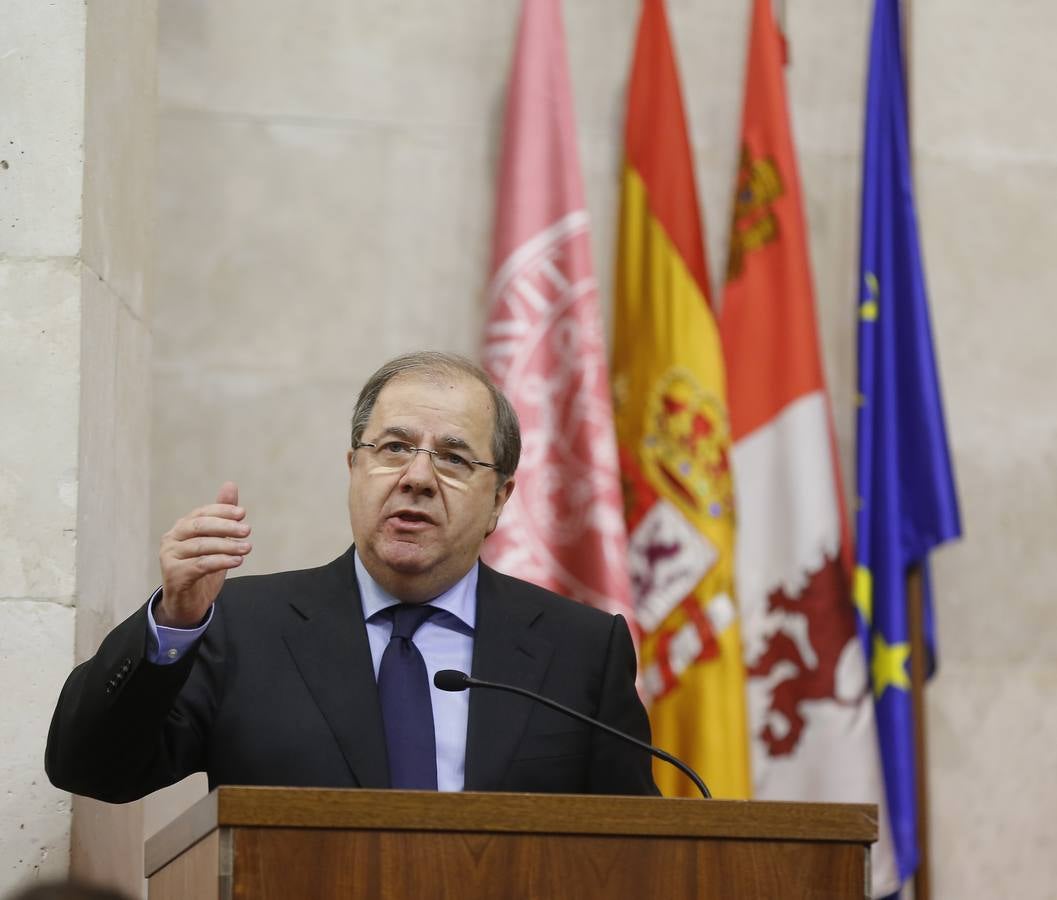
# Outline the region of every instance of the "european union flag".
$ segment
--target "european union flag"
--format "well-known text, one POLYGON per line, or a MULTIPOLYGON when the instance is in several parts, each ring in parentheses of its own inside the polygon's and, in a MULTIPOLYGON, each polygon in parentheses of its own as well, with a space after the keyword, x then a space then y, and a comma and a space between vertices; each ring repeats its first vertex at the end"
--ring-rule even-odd
POLYGON ((932 548, 960 535, 961 528, 933 348, 912 187, 899 7, 899 0, 875 0, 870 52, 863 169, 859 320, 859 408, 857 426, 857 484, 858 488, 856 598, 872 673, 888 803, 901 878, 905 879, 917 869, 919 858, 916 819, 914 739, 908 660, 910 652, 906 588, 908 568, 921 563, 925 577, 926 636, 933 653, 926 558, 932 548))

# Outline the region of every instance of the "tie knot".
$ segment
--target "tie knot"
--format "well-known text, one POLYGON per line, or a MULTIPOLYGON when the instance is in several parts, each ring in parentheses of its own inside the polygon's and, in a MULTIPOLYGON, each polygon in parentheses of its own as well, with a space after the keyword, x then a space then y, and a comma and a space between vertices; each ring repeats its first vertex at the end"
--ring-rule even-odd
POLYGON ((410 640, 421 625, 436 612, 437 608, 423 604, 401 603, 392 607, 393 628, 391 638, 401 638, 410 640))

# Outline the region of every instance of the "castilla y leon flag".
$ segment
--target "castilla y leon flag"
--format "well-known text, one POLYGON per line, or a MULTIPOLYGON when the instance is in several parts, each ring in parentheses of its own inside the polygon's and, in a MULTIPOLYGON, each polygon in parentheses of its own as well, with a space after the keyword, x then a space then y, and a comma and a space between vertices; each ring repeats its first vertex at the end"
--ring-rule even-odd
MULTIPOLYGON (((723 363, 717 330, 708 302, 708 278, 693 169, 676 65, 662 0, 644 0, 629 86, 615 290, 614 393, 636 618, 641 630, 641 686, 649 707, 655 743, 683 758, 701 774, 717 797, 745 798, 750 790, 745 714, 745 685, 738 620, 733 591, 733 506, 723 363)), ((655 767, 656 781, 666 795, 694 795, 693 785, 671 767, 655 767)))
POLYGON ((605 350, 575 138, 574 119, 559 0, 525 0, 507 98, 483 360, 485 369, 510 398, 519 415, 524 440, 517 487, 504 510, 500 526, 485 544, 484 559, 500 570, 630 619, 630 598, 619 477, 605 350))
POLYGON ((784 44, 768 0, 755 0, 750 37, 740 159, 720 328, 727 368, 738 523, 736 569, 748 681, 749 719, 754 795, 764 799, 879 803, 880 840, 873 851, 873 894, 880 897, 899 888, 885 806, 877 734, 863 648, 857 632, 850 577, 851 549, 829 400, 820 355, 804 218, 788 113, 783 68, 784 44))

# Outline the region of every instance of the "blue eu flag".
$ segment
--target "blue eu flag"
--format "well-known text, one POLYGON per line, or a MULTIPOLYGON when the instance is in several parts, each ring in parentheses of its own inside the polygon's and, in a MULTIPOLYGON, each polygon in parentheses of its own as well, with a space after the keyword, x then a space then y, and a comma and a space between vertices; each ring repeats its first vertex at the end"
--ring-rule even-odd
POLYGON ((855 594, 867 653, 870 658, 887 795, 901 880, 915 872, 919 862, 915 792, 914 737, 909 675, 909 628, 906 597, 907 569, 920 563, 924 573, 926 636, 931 657, 934 650, 926 557, 935 546, 959 536, 961 527, 933 348, 913 197, 898 0, 875 0, 869 63, 863 169, 859 317, 859 408, 857 420, 857 485, 858 495, 855 594))

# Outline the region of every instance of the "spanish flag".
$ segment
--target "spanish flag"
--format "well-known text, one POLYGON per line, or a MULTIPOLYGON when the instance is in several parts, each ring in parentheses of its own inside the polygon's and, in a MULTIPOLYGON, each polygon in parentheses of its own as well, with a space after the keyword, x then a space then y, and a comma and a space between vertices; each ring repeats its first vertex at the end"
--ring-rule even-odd
MULTIPOLYGON (((745 798, 750 790, 745 699, 745 676, 733 582, 733 502, 723 361, 716 324, 708 302, 708 277, 693 169, 677 71, 662 0, 644 0, 629 87, 617 262, 613 380, 633 594, 641 641, 641 690, 649 706, 655 743, 685 760, 703 776, 717 797, 745 798)), ((657 766, 656 780, 666 796, 694 795, 694 786, 673 768, 657 766)))

